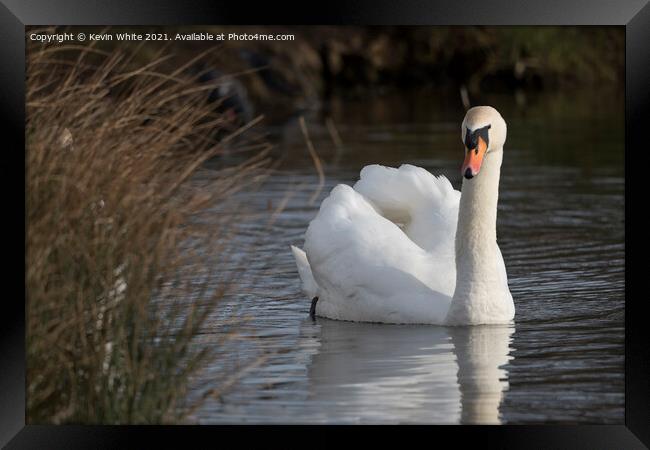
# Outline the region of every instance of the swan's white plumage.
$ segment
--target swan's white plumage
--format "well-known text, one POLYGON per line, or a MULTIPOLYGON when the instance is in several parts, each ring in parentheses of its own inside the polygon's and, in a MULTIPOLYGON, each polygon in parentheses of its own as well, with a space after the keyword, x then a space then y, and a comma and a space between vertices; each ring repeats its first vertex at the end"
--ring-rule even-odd
POLYGON ((506 131, 505 123, 497 111, 490 107, 477 107, 469 110, 462 127, 463 136, 466 129, 474 130, 485 122, 491 125, 490 142, 480 174, 463 182, 463 199, 444 176, 435 176, 424 169, 410 165, 403 165, 397 169, 378 165, 367 166, 362 169, 360 179, 354 186, 337 185, 322 203, 318 214, 311 222, 306 232, 304 250, 293 248, 304 291, 310 298, 319 297, 315 312, 318 316, 343 320, 390 323, 454 325, 509 322, 514 316, 514 304, 508 288, 505 265, 496 240, 496 212, 499 176, 506 131))
POLYGON ((302 290, 308 297, 312 298, 316 296, 318 287, 313 277, 307 257, 304 251, 292 245, 291 247, 297 266, 302 283, 302 290))
POLYGON ((362 169, 359 181, 354 185, 354 189, 370 201, 383 216, 394 222, 404 224, 404 231, 409 238, 425 250, 436 251, 447 254, 454 252, 453 239, 456 231, 460 193, 454 189, 446 177, 442 176, 436 177, 423 168, 405 164, 398 169, 377 165, 366 166, 362 169))
POLYGON ((454 249, 453 245, 458 209, 459 192, 454 190, 446 177, 435 177, 423 169, 405 164, 398 169, 374 165, 362 169, 361 180, 353 187, 338 184, 322 203, 319 213, 311 223, 306 234, 305 248, 311 269, 305 266, 300 254, 296 259, 306 295, 319 297, 317 312, 319 316, 346 320, 395 323, 444 323, 455 284, 454 249), (312 289, 311 278, 316 281, 317 293, 312 289), (403 230, 394 221, 403 225, 403 230))

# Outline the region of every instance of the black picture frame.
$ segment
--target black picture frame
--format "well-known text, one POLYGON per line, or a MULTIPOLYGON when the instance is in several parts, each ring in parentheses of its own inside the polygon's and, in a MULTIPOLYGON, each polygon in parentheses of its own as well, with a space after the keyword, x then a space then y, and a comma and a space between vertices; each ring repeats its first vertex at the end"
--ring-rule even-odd
MULTIPOLYGON (((20 161, 24 164, 25 76, 25 25, 169 25, 232 24, 325 25, 346 24, 369 25, 617 25, 626 27, 626 149, 625 155, 626 243, 629 237, 629 197, 639 193, 630 187, 631 155, 640 155, 648 146, 645 130, 650 106, 650 5, 647 0, 610 1, 606 0, 493 1, 473 0, 437 1, 413 0, 396 2, 373 0, 355 1, 331 0, 317 5, 270 2, 261 3, 194 0, 176 3, 170 0, 116 0, 103 2, 78 0, 0 0, 0 115, 4 125, 2 178, 5 206, 5 249, 11 252, 6 259, 6 285, 16 286, 3 303, 3 325, 0 329, 0 444, 9 448, 134 448, 134 439, 147 441, 147 446, 187 446, 191 439, 199 437, 214 446, 224 441, 223 426, 25 426, 25 288, 20 289, 19 260, 24 261, 25 247, 16 236, 25 232, 25 198, 17 194, 17 185, 25 180, 20 161)), ((625 424, 595 426, 530 426, 410 427, 408 431, 412 439, 450 438, 459 446, 468 440, 477 440, 499 448, 542 448, 629 449, 650 447, 650 340, 643 310, 646 299, 639 297, 632 301, 630 295, 631 264, 626 266, 625 344, 625 424)), ((229 442, 246 445, 259 437, 257 431, 274 433, 287 427, 255 427, 254 433, 247 427, 229 427, 229 442)), ((300 428, 307 433, 306 442, 292 437, 296 445, 311 445, 316 440, 333 440, 338 432, 348 433, 351 427, 334 427, 326 435, 310 426, 300 428)), ((391 427, 373 427, 372 434, 381 438, 391 427)), ((626 261, 632 247, 626 244, 626 261)))

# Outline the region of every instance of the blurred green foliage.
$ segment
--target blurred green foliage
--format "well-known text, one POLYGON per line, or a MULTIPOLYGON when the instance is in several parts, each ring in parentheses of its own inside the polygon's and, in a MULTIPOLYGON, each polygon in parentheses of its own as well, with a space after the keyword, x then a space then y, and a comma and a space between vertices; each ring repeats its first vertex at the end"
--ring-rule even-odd
POLYGON ((167 55, 162 67, 173 70, 189 57, 202 54, 210 69, 227 76, 235 74, 245 88, 247 107, 275 118, 307 108, 318 107, 321 100, 330 98, 332 94, 363 98, 369 95, 415 88, 451 92, 458 96, 458 88, 465 89, 474 97, 485 94, 597 88, 621 89, 624 83, 625 36, 623 27, 563 26, 477 26, 473 27, 407 26, 300 26, 186 26, 182 27, 66 27, 56 31, 167 33, 170 37, 178 33, 235 33, 294 34, 293 41, 236 40, 216 41, 156 41, 142 42, 104 41, 84 44, 106 51, 130 48, 132 66, 136 67, 158 54, 167 55))

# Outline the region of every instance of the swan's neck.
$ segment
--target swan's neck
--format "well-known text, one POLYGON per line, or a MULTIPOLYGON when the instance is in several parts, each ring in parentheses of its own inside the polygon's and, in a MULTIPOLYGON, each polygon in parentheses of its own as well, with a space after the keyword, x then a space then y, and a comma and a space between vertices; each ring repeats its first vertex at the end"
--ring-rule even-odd
POLYGON ((494 247, 491 243, 496 242, 496 225, 499 181, 502 158, 502 151, 486 154, 480 173, 474 179, 463 179, 455 246, 457 261, 459 257, 473 259, 483 253, 492 251, 494 247))
POLYGON ((463 179, 455 244, 456 268, 456 286, 447 321, 451 323, 487 323, 492 322, 487 317, 500 308, 496 305, 505 294, 500 272, 500 254, 496 242, 496 225, 499 182, 503 151, 499 149, 486 154, 479 174, 471 179, 463 179))

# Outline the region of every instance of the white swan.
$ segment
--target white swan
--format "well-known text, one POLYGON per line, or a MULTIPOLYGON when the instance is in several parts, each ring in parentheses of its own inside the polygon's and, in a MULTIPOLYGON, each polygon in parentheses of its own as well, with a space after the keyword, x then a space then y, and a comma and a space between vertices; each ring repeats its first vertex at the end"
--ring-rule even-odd
POLYGON ((450 325, 497 324, 507 323, 514 318, 514 303, 508 287, 505 265, 496 240, 496 222, 499 178, 507 127, 499 112, 488 106, 478 106, 468 111, 462 124, 462 139, 465 145, 465 159, 461 170, 463 174, 462 193, 455 190, 444 176, 435 177, 424 169, 404 164, 398 169, 374 165, 362 168, 360 180, 352 187, 338 184, 322 203, 319 212, 307 228, 304 251, 292 246, 304 292, 312 299, 312 312, 319 316, 333 319, 368 322, 450 325))

